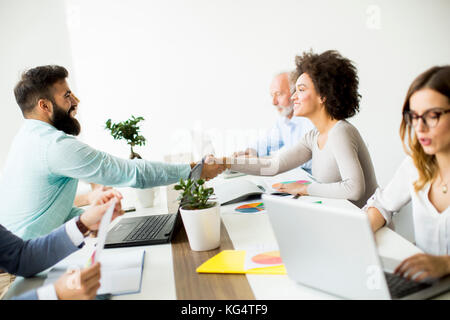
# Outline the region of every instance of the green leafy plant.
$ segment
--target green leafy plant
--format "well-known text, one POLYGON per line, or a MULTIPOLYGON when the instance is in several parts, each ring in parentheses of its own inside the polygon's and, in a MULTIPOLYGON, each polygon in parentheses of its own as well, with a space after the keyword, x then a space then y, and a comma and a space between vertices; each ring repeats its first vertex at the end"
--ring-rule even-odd
POLYGON ((186 179, 188 180, 180 179, 179 184, 175 185, 174 188, 176 190, 183 190, 182 194, 178 198, 178 200, 181 200, 180 204, 183 209, 190 210, 206 209, 214 206, 214 203, 208 201, 214 190, 213 188, 206 188, 204 185, 205 181, 202 179, 196 180, 186 179))
POLYGON ((141 146, 145 145, 146 141, 145 137, 139 134, 140 127, 137 124, 145 119, 142 117, 136 117, 132 115, 131 118, 125 121, 116 123, 112 123, 111 119, 106 120, 106 129, 110 130, 111 134, 115 140, 119 140, 121 139, 126 140, 127 144, 130 145, 131 150, 130 159, 138 158, 139 159, 143 159, 138 153, 134 152, 133 147, 137 146, 141 146))

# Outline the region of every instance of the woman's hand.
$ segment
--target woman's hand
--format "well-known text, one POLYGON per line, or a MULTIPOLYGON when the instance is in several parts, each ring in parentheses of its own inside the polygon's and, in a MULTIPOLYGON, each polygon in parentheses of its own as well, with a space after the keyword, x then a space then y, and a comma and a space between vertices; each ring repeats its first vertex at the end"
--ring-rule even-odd
POLYGON ((417 254, 406 259, 396 268, 395 273, 405 277, 410 280, 421 281, 427 278, 439 278, 444 276, 450 273, 450 256, 437 256, 426 254, 417 254), (413 279, 414 275, 416 277, 413 279))
POLYGON ((271 186, 278 191, 292 194, 293 195, 308 195, 307 189, 307 185, 301 183, 295 182, 286 184, 278 183, 277 183, 271 186))

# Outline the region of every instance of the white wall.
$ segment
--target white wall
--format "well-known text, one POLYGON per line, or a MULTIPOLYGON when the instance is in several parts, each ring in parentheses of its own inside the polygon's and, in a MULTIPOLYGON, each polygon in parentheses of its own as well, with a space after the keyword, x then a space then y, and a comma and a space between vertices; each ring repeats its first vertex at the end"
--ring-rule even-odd
POLYGON ((22 115, 14 97, 13 89, 23 71, 36 65, 53 64, 60 64, 72 69, 71 51, 68 31, 66 26, 65 9, 64 2, 56 0, 25 1, 5 0, 0 0, 0 106, 1 110, 0 141, 0 169, 3 165, 11 142, 22 122, 22 115))
POLYGON ((66 0, 71 22, 69 26, 79 95, 82 100, 80 113, 84 127, 84 139, 95 146, 104 148, 118 155, 128 155, 127 147, 120 143, 115 143, 103 128, 103 124, 108 117, 118 120, 126 119, 131 114, 142 115, 147 119, 143 131, 149 139, 149 146, 140 150, 147 158, 162 159, 162 154, 173 152, 180 144, 180 135, 173 132, 196 127, 221 133, 225 137, 215 143, 224 152, 231 152, 233 148, 245 143, 245 139, 238 141, 236 137, 269 127, 276 113, 270 105, 268 87, 272 76, 278 71, 293 68, 294 55, 312 47, 317 53, 329 49, 336 49, 356 62, 360 74, 361 112, 352 121, 359 129, 369 145, 380 184, 386 184, 403 157, 398 131, 401 108, 406 90, 414 77, 432 65, 448 63, 450 48, 447 36, 450 24, 447 18, 450 11, 450 1, 440 1, 263 1, 160 0, 154 1, 93 1, 66 0))
POLYGON ((4 115, 1 128, 0 166, 4 161, 11 139, 20 125, 20 114, 14 102, 12 90, 20 72, 28 67, 50 63, 62 64, 70 69, 69 83, 81 100, 79 116, 82 123, 82 139, 96 147, 126 157, 129 151, 124 144, 113 140, 103 128, 106 119, 123 120, 134 114, 147 118, 142 131, 149 141, 148 146, 138 150, 145 158, 162 160, 164 154, 182 149, 185 135, 183 129, 204 129, 226 137, 215 142, 218 151, 229 152, 245 143, 245 139, 237 140, 238 135, 247 136, 270 126, 276 114, 270 103, 268 88, 272 76, 279 71, 293 68, 295 55, 311 48, 316 52, 334 48, 357 63, 360 78, 361 112, 351 120, 359 129, 369 146, 380 185, 386 184, 404 156, 398 135, 401 108, 407 88, 415 76, 432 65, 449 63, 450 45, 448 40, 450 0, 370 0, 312 1, 290 0, 265 1, 259 0, 152 0, 41 1, 0 0, 0 38, 1 58, 0 101, 4 115))
POLYGON ((228 152, 246 143, 246 138, 237 139, 239 135, 248 136, 270 126, 276 114, 270 103, 268 88, 272 76, 279 71, 294 68, 294 56, 310 48, 319 53, 327 49, 336 49, 357 63, 360 78, 361 112, 351 120, 358 127, 369 146, 380 184, 386 184, 403 157, 398 131, 401 107, 407 87, 416 75, 432 65, 449 63, 450 45, 448 40, 450 1, 432 1, 297 1, 293 0, 265 1, 174 0, 132 1, 106 0, 26 1, 1 0, 0 5, 1 64, 0 101, 6 112, 1 132, 0 165, 4 160, 12 137, 19 128, 21 116, 13 99, 12 89, 21 71, 32 66, 50 63, 66 65, 71 73, 69 83, 81 100, 79 116, 83 126, 81 138, 94 146, 118 155, 127 156, 129 151, 124 144, 113 140, 103 128, 106 119, 123 120, 132 114, 145 116, 143 132, 149 141, 148 146, 138 150, 148 159, 162 159, 164 154, 176 151, 180 146, 180 129, 200 128, 223 136, 215 144, 218 151, 228 152))

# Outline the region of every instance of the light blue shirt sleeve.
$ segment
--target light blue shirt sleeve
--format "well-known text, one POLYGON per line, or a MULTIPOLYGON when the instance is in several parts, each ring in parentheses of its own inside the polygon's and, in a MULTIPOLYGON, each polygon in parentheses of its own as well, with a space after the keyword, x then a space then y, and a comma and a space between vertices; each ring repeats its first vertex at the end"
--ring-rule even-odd
MULTIPOLYGON (((259 157, 269 156, 272 152, 277 151, 284 147, 289 148, 293 147, 296 143, 302 139, 304 135, 315 128, 311 121, 309 119, 302 117, 294 117, 290 119, 283 117, 279 117, 275 125, 267 133, 264 137, 252 143, 250 147, 256 150, 259 157)), ((310 160, 300 166, 310 174, 312 165, 310 160)))
POLYGON ((37 289, 37 296, 39 300, 58 300, 58 299, 55 288, 53 284, 49 284, 49 285, 44 286, 37 289))
POLYGON ((32 290, 25 293, 21 295, 16 297, 12 297, 12 300, 58 300, 58 299, 55 288, 53 284, 50 284, 45 286, 41 287, 36 290, 32 290))
POLYGON ((31 290, 21 295, 16 297, 12 297, 11 300, 38 300, 39 298, 36 290, 31 290))
POLYGON ((19 296, 15 297, 12 297, 11 300, 58 300, 58 297, 56 293, 55 286, 52 284, 51 284, 41 287, 36 290, 31 290, 24 293, 19 296))
POLYGON ((95 149, 71 136, 65 135, 60 137, 48 147, 47 158, 49 170, 53 175, 73 178, 110 186, 119 187, 124 187, 147 188, 175 183, 181 178, 187 179, 191 169, 189 164, 172 164, 135 159, 132 160, 119 158, 95 149))
POLYGON ((284 143, 282 138, 281 129, 279 126, 278 121, 277 124, 270 129, 264 136, 250 144, 250 148, 251 148, 257 151, 257 156, 260 157, 269 156, 272 151, 278 150, 284 146, 284 143))

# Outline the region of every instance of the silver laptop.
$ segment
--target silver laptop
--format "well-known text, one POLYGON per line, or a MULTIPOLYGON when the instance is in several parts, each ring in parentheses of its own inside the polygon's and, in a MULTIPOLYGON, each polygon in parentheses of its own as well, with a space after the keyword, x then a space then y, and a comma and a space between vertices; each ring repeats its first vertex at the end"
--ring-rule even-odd
POLYGON ((263 195, 263 201, 266 209, 289 277, 298 283, 339 296, 350 299, 426 299, 446 291, 450 290, 450 276, 437 280, 418 283, 396 275, 392 273, 400 261, 382 261, 378 255, 374 237, 368 218, 364 213, 354 210, 347 210, 330 207, 325 205, 292 199, 267 195, 263 195))

